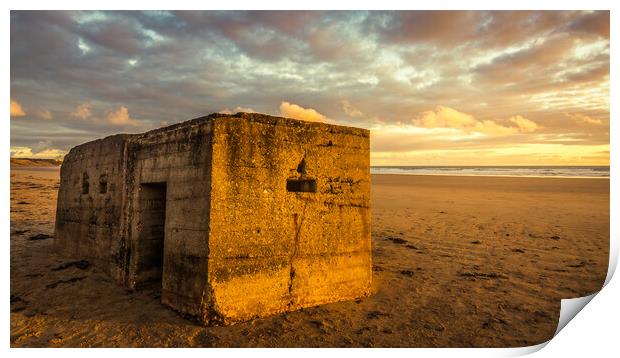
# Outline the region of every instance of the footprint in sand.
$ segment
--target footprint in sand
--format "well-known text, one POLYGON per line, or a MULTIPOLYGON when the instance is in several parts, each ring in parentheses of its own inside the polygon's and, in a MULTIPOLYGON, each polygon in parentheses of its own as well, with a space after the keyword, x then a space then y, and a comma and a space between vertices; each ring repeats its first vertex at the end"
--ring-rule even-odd
POLYGON ((392 243, 399 244, 404 244, 408 243, 408 241, 400 238, 394 237, 388 237, 385 239, 394 242, 392 243))
POLYGON ((66 280, 60 280, 50 284, 46 285, 46 289, 56 288, 59 284, 68 283, 72 283, 83 280, 88 277, 86 276, 82 276, 78 277, 74 277, 66 280))
POLYGON ((84 270, 90 267, 90 263, 86 260, 80 260, 78 261, 73 261, 64 263, 61 265, 51 269, 53 271, 58 271, 66 269, 71 267, 75 267, 79 269, 84 270))
POLYGON ((392 316, 388 313, 386 313, 379 311, 370 311, 367 315, 367 319, 376 319, 380 317, 390 317, 392 316))
POLYGON ((54 237, 53 236, 45 234, 35 234, 37 235, 30 236, 29 239, 31 241, 36 241, 49 239, 54 237))
POLYGON ((400 274, 406 276, 410 277, 414 276, 415 272, 410 270, 403 270, 399 271, 400 274))

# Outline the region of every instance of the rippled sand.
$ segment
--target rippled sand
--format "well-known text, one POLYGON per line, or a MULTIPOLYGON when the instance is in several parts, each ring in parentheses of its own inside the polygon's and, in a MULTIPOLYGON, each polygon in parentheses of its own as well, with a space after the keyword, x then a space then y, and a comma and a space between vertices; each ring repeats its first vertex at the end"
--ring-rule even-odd
POLYGON ((587 295, 601 288, 606 273, 609 247, 609 180, 375 175, 372 180, 374 295, 364 300, 331 304, 227 327, 202 327, 161 305, 157 289, 130 292, 114 283, 104 274, 86 261, 59 256, 53 252, 52 238, 59 173, 57 169, 11 169, 11 347, 79 347, 83 346, 114 347, 206 346, 237 347, 413 347, 528 346, 548 340, 555 331, 559 315, 560 299, 587 295))

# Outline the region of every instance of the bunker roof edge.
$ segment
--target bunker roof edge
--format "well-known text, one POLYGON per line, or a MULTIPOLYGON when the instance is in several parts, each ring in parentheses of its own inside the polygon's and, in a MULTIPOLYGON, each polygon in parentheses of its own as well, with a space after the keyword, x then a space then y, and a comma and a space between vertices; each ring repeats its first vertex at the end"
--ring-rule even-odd
POLYGON ((126 133, 115 134, 84 143, 71 148, 68 155, 82 148, 84 148, 100 141, 111 141, 118 139, 125 141, 141 137, 146 137, 194 125, 199 125, 210 121, 214 121, 220 119, 247 119, 252 121, 273 124, 283 124, 289 126, 301 125, 328 128, 334 131, 365 137, 369 137, 370 130, 362 128, 340 125, 329 123, 307 121, 258 113, 238 112, 234 114, 212 113, 208 115, 199 117, 141 133, 130 134, 126 133))

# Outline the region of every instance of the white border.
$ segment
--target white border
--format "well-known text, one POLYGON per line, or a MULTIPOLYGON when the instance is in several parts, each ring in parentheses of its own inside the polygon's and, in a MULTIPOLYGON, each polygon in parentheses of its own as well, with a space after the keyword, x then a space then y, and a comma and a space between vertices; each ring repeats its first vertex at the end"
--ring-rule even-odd
MULTIPOLYGON (((10 51, 9 9, 16 9, 222 9, 440 9, 494 9, 501 10, 518 9, 557 10, 582 9, 611 9, 611 99, 616 94, 617 42, 619 18, 616 13, 620 2, 598 0, 580 1, 551 1, 531 0, 519 1, 509 0, 501 1, 479 0, 461 1, 434 0, 429 2, 409 3, 397 0, 367 1, 344 1, 338 2, 323 0, 308 1, 304 0, 290 1, 263 0, 259 2, 232 0, 210 3, 181 0, 170 2, 158 0, 129 2, 116 0, 86 2, 73 0, 52 2, 23 0, 19 2, 3 3, 6 9, 2 14, 2 45, 5 50, 3 58, 5 84, 3 88, 5 101, 3 108, 7 109, 10 89, 9 57, 10 51)), ((587 307, 538 354, 547 356, 617 352, 618 305, 620 293, 620 287, 616 280, 608 284, 601 295, 597 295, 587 307)), ((2 313, 5 323, 2 328, 7 349, 9 345, 10 326, 9 303, 9 266, 10 260, 9 227, 10 211, 9 202, 9 181, 10 123, 7 117, 3 124, 5 135, 0 136, 6 154, 0 157, 2 181, 2 206, 4 225, 4 260, 2 280, 4 309, 2 313)), ((542 345, 520 349, 420 349, 364 350, 322 350, 320 354, 335 355, 352 354, 365 356, 371 354, 407 355, 418 354, 437 356, 509 356, 529 353, 546 346, 542 345)), ((610 264, 607 283, 611 279, 617 263, 618 222, 612 218, 618 218, 618 171, 616 158, 620 158, 620 154, 617 144, 617 126, 614 122, 618 117, 618 111, 612 102, 611 109, 611 167, 610 194, 611 236, 610 264)), ((202 350, 184 350, 178 353, 195 355, 213 354, 217 355, 246 354, 274 357, 293 354, 304 356, 316 355, 313 350, 304 349, 293 352, 286 350, 236 350, 214 349, 207 352, 202 350)), ((28 349, 11 349, 10 354, 25 355, 44 353, 64 356, 83 355, 83 351, 66 349, 48 349, 44 351, 28 349)), ((135 350, 119 349, 113 354, 147 354, 151 356, 166 356, 177 352, 166 350, 135 350)), ((95 349, 87 352, 96 356, 109 355, 109 351, 95 349)))

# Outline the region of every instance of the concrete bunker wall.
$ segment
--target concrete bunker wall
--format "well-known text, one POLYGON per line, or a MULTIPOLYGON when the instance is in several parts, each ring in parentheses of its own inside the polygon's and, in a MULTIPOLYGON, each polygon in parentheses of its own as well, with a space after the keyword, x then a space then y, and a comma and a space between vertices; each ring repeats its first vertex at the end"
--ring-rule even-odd
POLYGON ((207 268, 210 202, 211 150, 211 122, 203 122, 195 125, 181 126, 173 130, 153 132, 137 137, 128 144, 128 196, 126 212, 127 227, 131 253, 129 263, 129 286, 134 288, 154 282, 162 287, 162 302, 182 312, 195 315, 199 314, 207 280, 207 268), (154 262, 161 259, 159 268, 154 262), (157 255, 159 249, 162 255, 160 259, 157 255))
POLYGON ((55 240, 56 247, 66 255, 90 260, 128 288, 137 288, 152 283, 161 285, 163 302, 183 312, 198 315, 207 279, 208 233, 210 196, 211 121, 200 121, 194 124, 179 126, 173 129, 157 130, 140 135, 118 135, 87 143, 72 149, 63 162, 58 200, 55 240))
POLYGON ((127 136, 119 135, 88 143, 72 149, 65 157, 62 165, 55 228, 55 245, 61 252, 74 257, 86 258, 119 280, 123 279, 118 270, 122 265, 124 255, 120 246, 121 229, 122 201, 124 189, 124 154, 127 136))
POLYGON ((209 245, 209 282, 211 293, 211 315, 225 322, 233 322, 324 303, 356 298, 367 295, 371 288, 369 134, 367 130, 285 119, 247 114, 252 120, 237 118, 218 118, 214 122, 211 223, 209 245))

